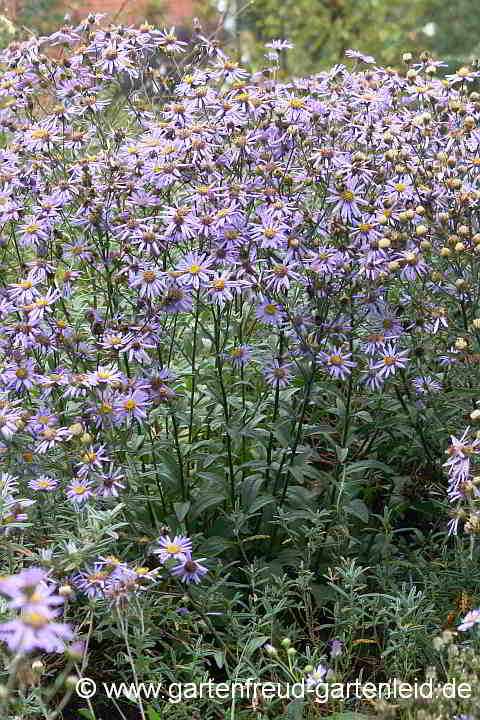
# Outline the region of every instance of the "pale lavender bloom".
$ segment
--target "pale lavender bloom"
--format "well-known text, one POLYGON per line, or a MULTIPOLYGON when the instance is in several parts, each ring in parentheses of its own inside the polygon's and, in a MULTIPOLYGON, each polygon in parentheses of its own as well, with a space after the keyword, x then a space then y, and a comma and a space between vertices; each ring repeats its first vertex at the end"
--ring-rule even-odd
POLYGON ((12 407, 5 406, 0 408, 0 433, 6 440, 10 440, 18 430, 17 422, 20 420, 21 414, 19 411, 12 407))
POLYGON ((321 274, 331 274, 335 272, 339 263, 339 254, 337 250, 327 247, 319 247, 315 254, 310 257, 310 268, 315 272, 321 274))
POLYGON ((17 491, 18 487, 18 478, 8 473, 3 472, 0 476, 0 497, 3 498, 11 496, 11 494, 17 491))
POLYGON ((230 362, 235 369, 241 369, 250 359, 250 355, 251 347, 247 345, 240 345, 232 348, 225 356, 225 361, 230 362))
POLYGON ((266 300, 256 307, 256 317, 266 324, 273 325, 280 325, 284 319, 284 314, 282 305, 276 303, 269 299, 266 300))
POLYGON ((461 631, 465 631, 471 628, 475 625, 480 625, 480 609, 474 609, 466 614, 461 624, 457 626, 457 630, 461 631))
POLYGON ((367 369, 362 372, 359 379, 360 383, 366 386, 369 390, 373 391, 377 391, 381 389, 384 383, 384 378, 379 375, 374 362, 370 359, 367 369))
POLYGON ((340 641, 335 639, 331 641, 330 657, 332 658, 341 656, 343 651, 343 643, 340 641))
POLYGON ((149 403, 147 394, 140 390, 133 390, 126 394, 119 396, 114 406, 116 418, 119 422, 126 422, 128 423, 135 419, 141 422, 147 418, 147 410, 149 403))
POLYGON ((292 375, 291 371, 293 366, 293 363, 284 364, 280 364, 278 360, 274 360, 268 365, 267 365, 264 371, 267 383, 273 387, 283 389, 289 385, 292 375))
POLYGON ((356 362, 349 360, 352 354, 353 353, 344 353, 340 347, 333 347, 330 353, 321 352, 319 355, 320 359, 327 368, 330 375, 336 379, 344 379, 351 374, 351 368, 356 366, 356 362))
POLYGON ((122 381, 123 377, 121 372, 116 369, 114 365, 109 366, 100 366, 93 372, 88 373, 85 377, 85 381, 91 387, 115 385, 117 383, 122 381))
POLYGON ((34 490, 39 491, 47 491, 54 490, 58 484, 57 480, 46 475, 40 475, 40 476, 29 481, 28 486, 34 490))
POLYGON ((40 433, 39 444, 35 447, 35 451, 40 454, 44 454, 49 450, 53 449, 59 443, 66 439, 68 435, 68 429, 64 427, 55 428, 54 426, 50 428, 47 428, 40 433))
POLYGON ((363 187, 356 179, 349 179, 341 190, 334 189, 330 191, 330 195, 327 196, 326 201, 331 204, 334 204, 333 215, 339 215, 343 221, 350 223, 361 214, 361 207, 367 205, 367 200, 362 197, 363 187))
POLYGON ((92 445, 85 452, 82 457, 82 461, 78 465, 78 473, 79 477, 83 477, 93 470, 101 470, 103 461, 108 463, 109 459, 105 454, 105 446, 101 445, 96 448, 92 445))
POLYGON ((33 360, 28 359, 18 364, 9 364, 1 375, 0 378, 6 389, 19 391, 22 390, 30 390, 38 380, 39 378, 35 371, 35 364, 33 360))
POLYGON ((40 279, 33 278, 29 272, 27 279, 19 283, 13 283, 8 286, 10 288, 8 292, 9 298, 19 304, 26 304, 34 302, 35 298, 39 296, 41 292, 34 286, 40 283, 40 279))
POLYGON ((167 314, 176 314, 182 312, 189 312, 192 308, 192 298, 189 292, 188 292, 175 281, 170 281, 167 287, 167 289, 161 300, 161 310, 167 314))
POLYGON ((460 482, 464 482, 468 478, 470 467, 470 455, 479 454, 480 439, 468 440, 469 427, 468 426, 459 440, 451 435, 451 444, 446 453, 451 457, 444 463, 444 467, 448 468, 448 472, 451 477, 451 483, 450 491, 456 490, 460 482))
POLYGON ((374 64, 376 59, 372 56, 365 55, 360 52, 356 50, 350 49, 345 50, 345 56, 351 59, 354 59, 362 62, 366 64, 374 64))
POLYGON ((154 349, 156 345, 153 340, 149 339, 148 334, 139 333, 138 335, 132 333, 125 337, 125 344, 119 349, 119 353, 123 353, 127 354, 129 363, 134 361, 140 364, 148 364, 151 362, 151 358, 147 351, 154 349))
POLYGON ((288 291, 290 287, 290 281, 295 282, 300 280, 300 275, 292 269, 297 266, 299 262, 291 262, 290 264, 282 263, 278 263, 273 265, 272 269, 265 274, 265 289, 271 292, 288 291))
POLYGON ((37 412, 30 420, 28 426, 29 430, 34 433, 40 433, 50 426, 55 425, 58 421, 57 417, 51 414, 47 408, 40 408, 37 412))
POLYGON ((186 584, 192 583, 196 584, 200 583, 203 577, 208 573, 208 569, 199 563, 204 561, 207 558, 201 558, 195 561, 192 559, 190 553, 182 560, 181 560, 179 565, 171 569, 170 573, 186 584))
POLYGON ((145 297, 151 300, 163 293, 165 289, 165 281, 161 272, 154 265, 144 265, 142 270, 140 270, 131 284, 131 286, 140 288, 140 297, 145 297))
POLYGON ((441 392, 440 391, 442 387, 441 383, 435 380, 430 376, 421 376, 412 380, 412 383, 415 389, 418 394, 425 394, 441 392))
POLYGON ((213 272, 210 268, 215 259, 204 254, 188 253, 178 264, 176 269, 178 273, 182 273, 179 279, 182 285, 196 289, 209 283, 213 272))
POLYGON ((327 668, 319 664, 311 672, 307 674, 306 683, 307 689, 311 689, 325 682, 325 676, 327 672, 327 668))
POLYGON ((190 555, 192 548, 192 542, 188 537, 180 535, 175 536, 172 541, 169 535, 159 538, 158 542, 159 548, 152 550, 153 554, 158 555, 160 562, 164 563, 170 559, 174 559, 183 561, 190 555))
POLYGON ((403 369, 406 367, 408 360, 408 351, 398 351, 394 344, 388 343, 382 351, 382 359, 376 363, 374 367, 378 370, 379 376, 385 379, 396 374, 397 369, 403 369))
POLYGON ((110 570, 105 569, 105 563, 99 562, 95 562, 93 568, 88 568, 75 574, 72 579, 72 584, 91 599, 100 598, 104 596, 106 587, 107 580, 111 574, 110 570))
POLYGON ((54 595, 55 589, 55 585, 48 583, 48 572, 42 568, 34 567, 22 571, 18 574, 5 577, 0 581, 0 593, 10 598, 8 605, 12 609, 19 609, 25 611, 42 611, 49 608, 63 603, 64 599, 60 596, 54 595))
POLYGON ((124 474, 119 470, 114 470, 111 466, 108 472, 100 475, 98 478, 101 484, 96 488, 96 495, 103 498, 114 497, 118 497, 119 493, 118 491, 125 489, 126 486, 120 481, 124 479, 124 474))
POLYGON ((67 488, 67 498, 76 505, 80 506, 86 502, 93 494, 92 483, 86 479, 74 479, 67 488))
POLYGON ((50 653, 55 652, 59 653, 65 651, 66 647, 65 641, 71 641, 74 637, 74 633, 70 626, 64 623, 52 622, 57 613, 44 609, 40 611, 30 611, 13 620, 0 624, 0 640, 4 641, 12 652, 21 653, 28 653, 38 649, 50 653))
POLYGON ((212 279, 207 292, 210 298, 217 304, 222 306, 227 301, 233 301, 235 290, 250 285, 247 281, 235 279, 231 280, 230 277, 230 272, 224 271, 222 274, 212 279))

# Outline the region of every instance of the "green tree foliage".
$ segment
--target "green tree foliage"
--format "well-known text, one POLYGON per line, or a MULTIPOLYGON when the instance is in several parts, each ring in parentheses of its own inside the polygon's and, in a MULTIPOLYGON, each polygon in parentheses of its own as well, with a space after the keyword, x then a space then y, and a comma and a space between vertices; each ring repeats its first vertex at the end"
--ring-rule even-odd
POLYGON ((297 72, 310 72, 343 61, 345 50, 352 47, 373 55, 379 63, 388 64, 400 61, 402 53, 409 49, 408 34, 418 27, 417 2, 406 2, 402 0, 284 0, 281 4, 276 0, 256 0, 242 11, 241 6, 237 26, 244 41, 243 51, 251 43, 254 59, 260 55, 262 44, 272 38, 287 38, 295 44, 295 49, 289 53, 290 70, 297 72))

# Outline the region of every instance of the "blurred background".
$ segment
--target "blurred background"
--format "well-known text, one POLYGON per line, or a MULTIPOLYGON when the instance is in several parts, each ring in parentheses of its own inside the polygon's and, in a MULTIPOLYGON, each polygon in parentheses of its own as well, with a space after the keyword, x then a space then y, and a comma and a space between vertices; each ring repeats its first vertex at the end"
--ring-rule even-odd
POLYGON ((179 39, 185 39, 191 35, 193 17, 199 17, 204 34, 215 34, 230 55, 247 67, 255 69, 263 65, 264 43, 272 39, 289 39, 296 47, 288 53, 282 69, 285 75, 300 75, 318 71, 344 60, 345 49, 352 48, 375 57, 377 64, 398 66, 404 52, 419 53, 427 49, 435 58, 449 62, 448 73, 471 61, 480 53, 480 23, 479 0, 330 0, 0 0, 0 42, 5 45, 12 40, 23 39, 32 33, 49 34, 65 23, 77 24, 90 12, 107 13, 107 21, 119 24, 140 24, 146 20, 157 26, 175 26, 179 39))

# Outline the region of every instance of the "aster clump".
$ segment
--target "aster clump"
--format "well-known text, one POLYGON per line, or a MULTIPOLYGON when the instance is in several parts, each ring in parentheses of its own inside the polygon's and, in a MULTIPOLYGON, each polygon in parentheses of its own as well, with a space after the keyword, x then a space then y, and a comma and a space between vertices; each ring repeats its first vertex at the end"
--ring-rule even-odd
POLYGON ((8 598, 7 604, 9 609, 21 611, 15 619, 0 624, 0 640, 6 643, 11 651, 17 653, 29 653, 35 650, 40 650, 59 653, 65 651, 67 645, 74 637, 74 631, 69 624, 56 622, 59 612, 53 608, 64 602, 64 598, 55 594, 55 585, 50 581, 47 571, 41 568, 31 568, 14 575, 2 578, 0 582, 0 593, 8 598))

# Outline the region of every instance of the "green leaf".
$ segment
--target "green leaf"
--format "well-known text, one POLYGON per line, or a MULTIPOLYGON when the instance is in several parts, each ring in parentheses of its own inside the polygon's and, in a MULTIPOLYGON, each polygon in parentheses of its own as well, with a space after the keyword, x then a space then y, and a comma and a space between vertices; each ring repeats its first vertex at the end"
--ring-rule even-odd
POLYGON ((305 703, 304 701, 299 699, 295 699, 288 704, 287 711, 287 717, 290 720, 302 720, 305 703))
POLYGON ((205 510, 214 506, 222 504, 225 500, 225 494, 217 492, 213 494, 200 495, 200 497, 194 501, 194 505, 190 513, 190 519, 193 520, 199 517, 205 510))
POLYGON ((266 643, 270 640, 270 636, 260 636, 255 638, 251 638, 246 644, 244 652, 245 652, 246 657, 250 657, 255 651, 266 643))
POLYGON ((357 498, 353 500, 347 505, 345 507, 346 512, 353 515, 362 521, 362 522, 367 523, 369 518, 369 510, 363 501, 357 498))
MULTIPOLYGON (((82 708, 77 711, 79 716, 83 717, 81 718, 86 718, 86 720, 96 720, 96 718, 93 712, 86 708, 82 708)), ((150 719, 153 720, 157 720, 154 717, 150 719)))
POLYGON ((147 712, 148 720, 161 720, 161 716, 160 713, 151 706, 147 706, 147 712))
POLYGON ((185 502, 183 503, 174 503, 173 506, 175 514, 180 524, 182 523, 186 516, 191 506, 190 502, 185 502))

